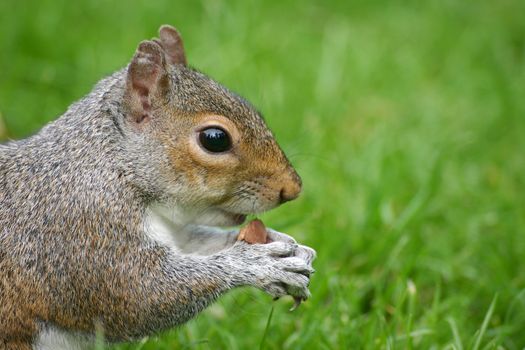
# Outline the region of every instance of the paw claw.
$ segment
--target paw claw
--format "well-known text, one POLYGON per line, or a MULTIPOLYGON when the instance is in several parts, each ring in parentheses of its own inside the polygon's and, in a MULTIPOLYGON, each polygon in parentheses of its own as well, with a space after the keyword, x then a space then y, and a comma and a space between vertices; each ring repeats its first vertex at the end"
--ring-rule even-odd
POLYGON ((301 304, 303 300, 301 297, 294 297, 294 302, 293 306, 288 310, 291 312, 295 311, 301 304))

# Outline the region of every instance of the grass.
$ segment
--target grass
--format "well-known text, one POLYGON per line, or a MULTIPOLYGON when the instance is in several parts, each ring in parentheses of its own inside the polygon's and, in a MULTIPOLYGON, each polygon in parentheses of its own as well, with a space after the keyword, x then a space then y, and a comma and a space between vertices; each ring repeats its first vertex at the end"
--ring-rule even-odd
POLYGON ((174 24, 183 32, 190 63, 252 100, 262 111, 306 183, 303 197, 263 217, 270 226, 289 233, 319 251, 311 286, 313 297, 293 313, 288 312, 292 300, 275 301, 257 290, 245 289, 232 291, 190 324, 134 345, 119 345, 118 349, 493 349, 522 349, 525 345, 525 268, 525 26, 523 1, 327 1, 323 2, 212 0, 177 2, 166 0, 147 2, 41 0, 0 2, 0 138, 19 138, 30 134, 63 112, 70 103, 84 95, 99 78, 126 64, 140 40, 154 36, 160 23, 174 24))

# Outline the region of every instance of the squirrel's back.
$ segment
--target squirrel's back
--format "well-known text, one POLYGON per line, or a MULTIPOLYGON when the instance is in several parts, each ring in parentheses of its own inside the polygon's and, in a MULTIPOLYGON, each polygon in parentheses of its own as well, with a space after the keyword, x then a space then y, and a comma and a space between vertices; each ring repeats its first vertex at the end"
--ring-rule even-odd
POLYGON ((50 314, 64 314, 57 308, 61 302, 65 310, 71 309, 70 301, 62 298, 69 293, 80 294, 84 282, 79 280, 80 276, 86 276, 86 268, 91 268, 83 263, 75 264, 75 257, 81 257, 110 242, 124 239, 133 241, 132 235, 139 232, 141 209, 137 204, 136 193, 126 185, 126 176, 119 149, 122 144, 118 126, 113 119, 115 106, 111 104, 108 94, 118 93, 118 73, 100 82, 93 92, 70 107, 62 117, 46 126, 37 134, 25 140, 11 142, 0 147, 0 291, 2 302, 0 306, 0 340, 4 333, 32 336, 38 326, 35 320, 48 318, 50 314))
MULTIPOLYGON (((113 119, 114 112, 109 109, 119 108, 112 105, 106 95, 115 94, 119 83, 115 76, 123 75, 117 74, 101 81, 89 95, 72 105, 62 117, 46 126, 37 134, 27 139, 10 143, 0 149, 0 161, 2 165, 0 187, 3 197, 0 203, 0 226, 12 236, 18 231, 48 230, 49 224, 62 225, 83 220, 87 213, 103 215, 111 215, 113 203, 117 197, 115 191, 123 192, 122 183, 111 180, 123 176, 119 148, 122 143, 117 125, 113 119), (40 222, 45 227, 36 227, 40 222)), ((1 237, 5 240, 6 232, 1 237)))

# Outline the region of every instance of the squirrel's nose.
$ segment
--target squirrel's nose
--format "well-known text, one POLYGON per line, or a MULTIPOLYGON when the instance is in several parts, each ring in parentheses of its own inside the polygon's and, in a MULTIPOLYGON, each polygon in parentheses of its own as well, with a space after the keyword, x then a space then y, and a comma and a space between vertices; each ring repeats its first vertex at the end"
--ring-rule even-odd
POLYGON ((299 195, 301 191, 302 187, 301 181, 298 175, 294 174, 293 178, 285 183, 283 187, 281 189, 279 194, 279 198, 280 204, 296 199, 299 195))

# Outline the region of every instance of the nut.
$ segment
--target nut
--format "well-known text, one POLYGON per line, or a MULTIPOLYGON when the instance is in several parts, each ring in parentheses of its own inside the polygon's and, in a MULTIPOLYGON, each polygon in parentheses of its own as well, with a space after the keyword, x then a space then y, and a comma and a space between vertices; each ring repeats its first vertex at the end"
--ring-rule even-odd
POLYGON ((242 240, 250 244, 262 244, 269 243, 270 241, 267 235, 266 227, 261 220, 255 219, 248 223, 248 225, 241 229, 237 238, 237 240, 242 240))

